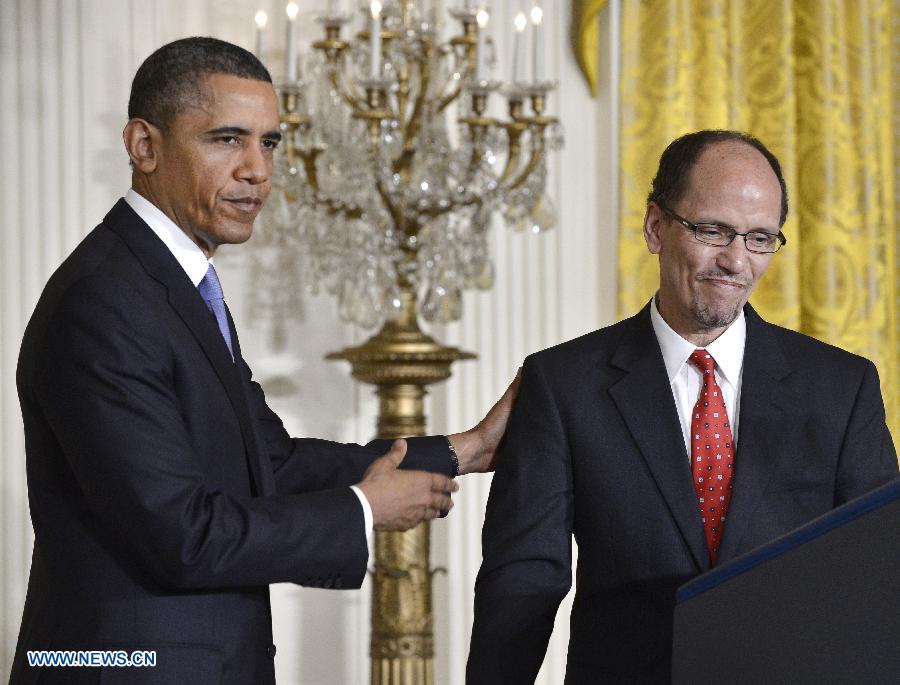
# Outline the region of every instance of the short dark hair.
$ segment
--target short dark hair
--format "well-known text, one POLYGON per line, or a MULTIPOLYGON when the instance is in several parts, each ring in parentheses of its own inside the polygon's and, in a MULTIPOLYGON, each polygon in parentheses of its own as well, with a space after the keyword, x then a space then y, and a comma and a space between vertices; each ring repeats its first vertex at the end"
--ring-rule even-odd
POLYGON ((690 173, 701 153, 709 146, 721 142, 738 142, 746 144, 759 151, 769 163, 778 180, 781 190, 780 226, 784 225, 788 212, 788 197, 786 184, 779 161, 771 151, 757 138, 747 133, 730 130, 702 130, 681 136, 670 143, 661 155, 657 172, 653 180, 648 202, 653 202, 672 208, 684 195, 687 190, 690 173))
POLYGON ((269 72, 256 56, 239 46, 212 37, 190 37, 171 42, 159 48, 148 57, 137 70, 132 84, 128 107, 128 119, 141 118, 164 130, 168 128, 180 112, 199 103, 204 96, 202 78, 214 74, 226 74, 259 81, 273 82, 269 72))

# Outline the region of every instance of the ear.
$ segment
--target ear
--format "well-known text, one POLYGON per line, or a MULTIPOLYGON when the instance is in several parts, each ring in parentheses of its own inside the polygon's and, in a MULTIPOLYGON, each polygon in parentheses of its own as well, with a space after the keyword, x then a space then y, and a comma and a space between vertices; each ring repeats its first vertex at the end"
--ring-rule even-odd
POLYGON ((661 237, 661 232, 665 218, 662 211, 655 202, 649 202, 644 218, 643 229, 643 233, 648 249, 651 254, 660 254, 662 244, 661 237))
POLYGON ((123 131, 123 140, 134 169, 148 175, 153 172, 157 166, 161 137, 161 131, 154 125, 143 119, 133 117, 126 125, 123 131))

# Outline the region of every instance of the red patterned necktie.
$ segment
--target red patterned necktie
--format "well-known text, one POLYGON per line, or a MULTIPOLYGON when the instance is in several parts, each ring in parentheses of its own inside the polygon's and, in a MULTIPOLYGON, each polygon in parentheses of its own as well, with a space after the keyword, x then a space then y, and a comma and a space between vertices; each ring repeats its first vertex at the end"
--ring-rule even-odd
POLYGON ((703 375, 702 388, 692 414, 691 429, 691 456, 693 476, 711 564, 715 565, 724 528, 727 509, 731 499, 734 455, 734 448, 729 419, 721 389, 715 379, 715 360, 707 351, 698 349, 691 354, 689 360, 703 375))

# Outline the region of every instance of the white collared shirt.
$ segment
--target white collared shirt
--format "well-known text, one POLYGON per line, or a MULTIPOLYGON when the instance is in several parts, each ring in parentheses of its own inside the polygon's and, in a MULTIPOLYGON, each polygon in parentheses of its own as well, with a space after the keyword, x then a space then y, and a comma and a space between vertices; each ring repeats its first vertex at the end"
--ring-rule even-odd
POLYGON ((658 310, 655 295, 651 301, 650 315, 653 329, 660 346, 680 422, 687 455, 690 459, 691 450, 689 439, 693 408, 699 396, 702 384, 702 373, 688 359, 695 349, 706 349, 716 361, 715 378, 721 389, 730 421, 734 444, 737 445, 743 358, 746 340, 746 319, 742 310, 737 318, 719 337, 704 348, 698 348, 674 331, 665 321, 658 310))
POLYGON ((129 189, 124 198, 126 202, 163 242, 184 270, 195 287, 199 285, 206 274, 212 260, 207 258, 199 246, 160 209, 133 189, 129 189))
MULTIPOLYGON (((184 270, 195 287, 199 285, 207 272, 212 259, 208 259, 199 246, 195 243, 160 209, 133 189, 129 189, 124 198, 126 202, 163 242, 184 270)), ((356 485, 350 486, 360 501, 363 511, 369 558, 372 558, 374 539, 374 523, 372 509, 363 492, 356 485)))

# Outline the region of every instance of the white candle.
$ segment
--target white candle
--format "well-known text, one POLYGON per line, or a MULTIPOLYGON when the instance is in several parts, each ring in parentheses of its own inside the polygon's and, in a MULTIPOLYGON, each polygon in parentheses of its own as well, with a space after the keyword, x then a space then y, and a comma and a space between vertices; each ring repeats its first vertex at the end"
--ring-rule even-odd
POLYGON ((370 36, 370 78, 375 79, 380 78, 381 74, 381 22, 380 15, 382 8, 380 0, 372 0, 370 7, 371 13, 370 36))
POLYGON ((299 11, 299 6, 294 2, 289 2, 286 7, 287 20, 286 61, 286 79, 288 83, 295 83, 297 79, 297 59, 294 29, 295 21, 299 11))
POLYGON ((531 10, 531 18, 533 26, 533 81, 539 82, 544 80, 544 39, 542 25, 543 11, 539 5, 534 5, 531 10))
POLYGON ((262 61, 264 58, 264 34, 267 21, 267 15, 265 11, 259 9, 254 18, 257 27, 256 36, 255 53, 258 59, 262 61))
POLYGON ((523 72, 524 62, 522 54, 522 44, 523 34, 527 24, 527 19, 524 12, 519 12, 514 19, 515 32, 513 37, 512 68, 511 78, 513 83, 520 83, 525 80, 523 72))
POLYGON ((489 15, 487 11, 480 8, 476 15, 476 21, 478 26, 476 46, 476 57, 475 80, 480 81, 484 78, 485 64, 485 51, 486 29, 489 19, 489 15))

